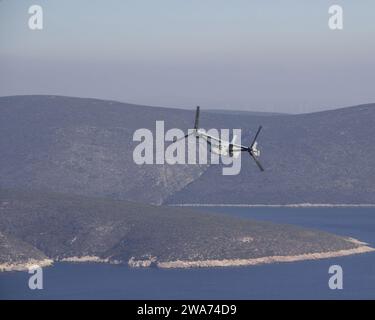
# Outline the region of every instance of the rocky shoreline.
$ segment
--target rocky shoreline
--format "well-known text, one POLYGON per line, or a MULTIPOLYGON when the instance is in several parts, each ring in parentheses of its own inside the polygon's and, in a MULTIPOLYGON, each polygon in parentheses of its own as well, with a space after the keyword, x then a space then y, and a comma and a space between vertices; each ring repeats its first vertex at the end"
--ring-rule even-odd
POLYGON ((299 261, 323 259, 330 258, 346 256, 356 254, 371 252, 375 251, 375 249, 368 246, 361 246, 356 248, 343 250, 326 252, 316 253, 311 253, 303 254, 292 256, 272 256, 259 258, 245 259, 234 259, 214 260, 192 261, 178 261, 160 262, 156 263, 157 267, 169 269, 172 268, 190 268, 223 267, 250 266, 265 264, 287 262, 295 262, 299 261))
POLYGON ((293 262, 341 257, 350 255, 374 252, 375 248, 370 247, 365 243, 353 238, 347 238, 347 241, 359 246, 355 248, 335 251, 308 253, 305 254, 280 256, 267 256, 258 258, 240 259, 233 259, 193 260, 158 261, 156 257, 149 257, 148 259, 136 260, 133 256, 127 263, 119 261, 101 258, 97 256, 93 256, 71 257, 53 260, 49 259, 38 260, 32 259, 24 263, 6 263, 0 264, 0 272, 9 271, 27 271, 31 266, 47 267, 51 266, 56 262, 83 263, 104 263, 120 265, 126 265, 132 268, 144 268, 155 267, 165 269, 209 268, 216 267, 235 267, 252 266, 265 264, 278 263, 293 262))
POLYGON ((0 202, 7 204, 0 208, 0 270, 10 271, 26 269, 35 263, 45 267, 55 262, 82 263, 106 263, 121 264, 136 268, 141 267, 180 268, 240 266, 326 258, 369 252, 374 250, 360 241, 318 230, 304 228, 292 225, 253 220, 216 213, 164 206, 153 206, 131 202, 53 193, 45 193, 0 189, 0 202))
POLYGON ((20 263, 15 262, 13 263, 0 263, 0 272, 21 271, 26 271, 33 267, 37 266, 40 267, 48 267, 53 265, 54 261, 51 259, 46 259, 40 260, 30 259, 30 260, 20 263))

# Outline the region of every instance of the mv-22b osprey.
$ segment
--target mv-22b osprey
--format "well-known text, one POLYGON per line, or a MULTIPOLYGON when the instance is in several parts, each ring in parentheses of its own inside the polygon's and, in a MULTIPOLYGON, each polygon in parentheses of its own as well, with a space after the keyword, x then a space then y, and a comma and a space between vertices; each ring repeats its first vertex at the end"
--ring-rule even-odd
POLYGON ((234 143, 237 136, 234 136, 231 142, 220 139, 220 138, 209 135, 203 130, 199 129, 199 123, 200 107, 197 105, 195 117, 194 130, 183 137, 174 141, 175 142, 187 138, 191 135, 195 135, 198 140, 200 138, 205 140, 210 147, 210 151, 216 154, 221 155, 232 157, 238 157, 241 152, 248 152, 262 172, 264 169, 257 158, 260 156, 260 150, 256 148, 258 144, 256 140, 263 126, 259 126, 259 127, 251 144, 248 146, 239 145, 234 143))

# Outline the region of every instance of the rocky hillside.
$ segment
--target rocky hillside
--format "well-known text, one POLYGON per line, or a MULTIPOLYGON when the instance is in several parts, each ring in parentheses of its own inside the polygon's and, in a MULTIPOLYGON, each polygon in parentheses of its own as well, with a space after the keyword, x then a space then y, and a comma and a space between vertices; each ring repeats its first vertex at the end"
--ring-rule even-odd
POLYGON ((261 161, 267 171, 261 173, 245 153, 242 158, 242 170, 238 176, 222 176, 220 166, 176 165, 149 165, 139 166, 133 163, 132 154, 135 144, 132 140, 133 132, 140 127, 154 129, 156 120, 165 120, 167 129, 175 127, 185 129, 192 127, 194 111, 132 105, 109 101, 51 96, 17 96, 0 98, 0 187, 50 191, 158 204, 167 203, 234 203, 257 204, 316 203, 375 203, 375 105, 365 105, 324 112, 299 115, 259 114, 231 112, 203 112, 201 116, 201 127, 206 128, 243 128, 242 143, 249 143, 258 125, 262 124, 264 128, 259 140, 262 151, 261 161))
POLYGON ((52 263, 52 260, 48 259, 47 256, 35 247, 25 242, 11 236, 5 234, 0 231, 0 271, 5 271, 22 270, 29 266, 33 265, 35 263, 44 265, 48 265, 52 263))
POLYGON ((303 259, 315 259, 329 256, 365 252, 372 249, 348 239, 323 232, 305 229, 293 226, 259 222, 217 214, 193 211, 172 207, 152 206, 123 201, 48 193, 28 192, 0 189, 0 266, 13 264, 18 268, 30 260, 44 261, 48 258, 53 260, 82 261, 97 261, 126 264, 134 267, 155 265, 161 267, 212 266, 239 265, 303 259))

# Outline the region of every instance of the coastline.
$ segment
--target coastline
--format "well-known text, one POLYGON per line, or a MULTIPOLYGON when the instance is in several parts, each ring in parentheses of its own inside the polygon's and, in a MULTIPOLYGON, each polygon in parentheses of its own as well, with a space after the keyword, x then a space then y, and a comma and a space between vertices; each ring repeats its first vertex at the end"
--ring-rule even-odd
POLYGON ((53 266, 53 264, 58 262, 77 263, 100 263, 117 264, 121 264, 117 261, 111 261, 107 258, 103 259, 97 256, 85 256, 79 257, 75 256, 73 257, 62 258, 52 259, 47 259, 39 260, 31 259, 24 263, 0 263, 0 272, 24 271, 28 271, 30 267, 35 266, 44 267, 48 267, 53 266))
POLYGON ((55 261, 62 262, 83 263, 87 262, 96 263, 108 263, 110 262, 108 258, 104 259, 101 258, 97 256, 80 256, 82 257, 72 256, 74 257, 70 257, 58 259, 55 261))
POLYGON ((132 256, 128 262, 113 261, 108 258, 103 259, 97 256, 90 256, 59 258, 54 260, 50 259, 37 260, 31 259, 24 263, 6 263, 0 264, 0 272, 23 271, 27 271, 31 266, 47 267, 51 266, 56 262, 81 263, 103 263, 120 265, 121 264, 126 265, 131 268, 142 268, 155 267, 163 269, 177 269, 198 268, 221 267, 235 267, 250 266, 266 264, 288 262, 293 262, 333 258, 365 253, 374 252, 375 248, 370 247, 367 243, 347 236, 346 240, 358 246, 350 249, 345 249, 334 251, 319 252, 285 256, 268 256, 256 258, 240 259, 223 259, 201 260, 196 260, 192 261, 188 260, 158 261, 156 257, 151 257, 145 260, 137 260, 132 256))
POLYGON ((282 207, 293 208, 310 208, 308 207, 317 208, 323 207, 338 208, 356 208, 360 207, 369 208, 375 208, 375 204, 334 204, 320 203, 322 204, 316 203, 306 203, 284 204, 207 204, 201 203, 203 204, 193 203, 184 203, 180 204, 167 204, 167 206, 174 207, 271 207, 278 208, 282 207))
POLYGON ((180 260, 165 262, 159 262, 155 265, 160 268, 170 269, 181 268, 195 268, 218 267, 252 266, 256 265, 276 263, 287 262, 292 262, 314 260, 338 257, 371 252, 375 251, 374 248, 367 246, 361 246, 356 248, 350 249, 317 253, 310 253, 291 256, 274 256, 246 259, 235 259, 213 260, 188 261, 180 260))
POLYGON ((375 248, 371 247, 366 243, 354 238, 348 237, 345 240, 358 246, 350 249, 342 249, 342 250, 299 254, 300 255, 278 256, 268 256, 256 258, 242 259, 228 259, 198 260, 192 261, 186 260, 164 261, 157 261, 156 257, 152 257, 148 260, 135 260, 133 256, 129 261, 129 267, 138 268, 154 266, 165 269, 192 268, 223 267, 250 266, 265 264, 285 262, 292 262, 323 259, 338 257, 364 253, 374 252, 375 248))
POLYGON ((22 271, 27 271, 32 267, 36 266, 41 267, 45 267, 52 266, 55 261, 51 259, 47 259, 39 260, 31 259, 26 262, 20 263, 0 263, 0 272, 22 271))

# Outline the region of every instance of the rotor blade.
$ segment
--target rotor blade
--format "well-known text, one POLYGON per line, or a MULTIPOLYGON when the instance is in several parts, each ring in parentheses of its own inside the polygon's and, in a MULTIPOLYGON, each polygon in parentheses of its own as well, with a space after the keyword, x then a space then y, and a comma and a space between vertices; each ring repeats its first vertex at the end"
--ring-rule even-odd
POLYGON ((262 128, 262 126, 259 126, 258 130, 255 136, 251 145, 250 144, 250 148, 252 148, 254 144, 255 143, 258 136, 262 128))
POLYGON ((197 105, 196 112, 194 125, 194 129, 196 129, 197 130, 199 126, 199 121, 200 107, 198 106, 197 105))
POLYGON ((261 171, 264 171, 264 169, 258 159, 249 151, 250 156, 252 157, 257 165, 261 171))
POLYGON ((173 142, 174 143, 175 143, 182 140, 187 138, 188 137, 193 134, 193 132, 191 133, 185 135, 185 136, 178 139, 174 139, 173 142))

